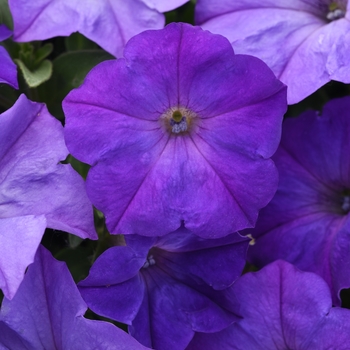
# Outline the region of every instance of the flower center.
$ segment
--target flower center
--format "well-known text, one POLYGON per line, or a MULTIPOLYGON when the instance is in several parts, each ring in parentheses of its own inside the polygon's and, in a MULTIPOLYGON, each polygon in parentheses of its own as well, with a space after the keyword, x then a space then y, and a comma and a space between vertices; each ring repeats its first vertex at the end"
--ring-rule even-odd
POLYGON ((152 254, 150 254, 147 258, 143 266, 143 268, 148 268, 150 266, 155 265, 156 262, 152 254))
POLYGON ((329 21, 333 21, 344 17, 346 13, 346 7, 344 4, 337 2, 331 2, 328 7, 328 11, 327 16, 326 16, 329 21))
POLYGON ((342 209, 345 214, 349 213, 350 211, 350 190, 345 190, 343 193, 342 209))
POLYGON ((171 108, 166 112, 163 115, 161 119, 164 121, 166 129, 173 134, 177 135, 187 133, 190 129, 196 116, 193 112, 187 109, 182 107, 176 108, 171 108))

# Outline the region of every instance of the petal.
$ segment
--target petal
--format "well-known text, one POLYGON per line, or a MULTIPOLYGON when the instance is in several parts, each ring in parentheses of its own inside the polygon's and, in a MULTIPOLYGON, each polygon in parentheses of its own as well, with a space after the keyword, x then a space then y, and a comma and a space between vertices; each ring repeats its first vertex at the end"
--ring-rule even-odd
POLYGON ((45 230, 46 226, 46 220, 44 216, 34 216, 30 215, 20 217, 0 219, 0 245, 1 249, 0 260, 0 287, 7 299, 13 298, 19 286, 23 279, 27 266, 33 262, 35 254, 45 230))
POLYGON ((265 9, 269 11, 275 9, 286 9, 309 12, 321 16, 322 14, 322 5, 319 3, 311 2, 307 0, 296 0, 292 2, 288 0, 266 0, 262 2, 258 0, 242 0, 238 2, 233 2, 229 0, 222 0, 220 4, 216 4, 211 0, 198 0, 196 8, 196 15, 197 23, 202 23, 209 20, 211 18, 231 12, 237 12, 249 10, 265 9))
MULTIPOLYGON (((141 345, 121 330, 109 323, 89 320, 82 317, 87 308, 78 291, 66 265, 52 258, 51 254, 42 247, 39 247, 34 264, 30 266, 23 282, 17 294, 11 301, 4 299, 1 307, 0 320, 5 322, 11 329, 21 335, 22 339, 30 344, 33 349, 62 349, 76 348, 79 343, 79 348, 128 349, 145 349, 141 345)), ((4 334, 0 332, 0 345, 4 334)))
POLYGON ((350 76, 346 47, 348 46, 350 25, 345 18, 328 23, 326 18, 328 11, 328 4, 310 3, 302 1, 290 2, 281 1, 259 4, 253 0, 232 4, 224 2, 221 7, 215 8, 205 0, 198 4, 197 11, 198 20, 204 28, 227 37, 231 42, 236 52, 250 54, 262 59, 288 87, 288 104, 296 103, 308 96, 330 80, 335 79, 346 83, 350 82, 350 76))
POLYGON ((4 48, 0 46, 0 63, 1 61, 0 70, 0 83, 5 83, 17 89, 18 89, 17 74, 17 68, 15 64, 11 59, 5 48, 4 48))
POLYGON ((125 44, 131 37, 147 29, 160 29, 164 24, 164 17, 157 11, 148 7, 143 1, 137 0, 126 1, 120 0, 112 1, 106 0, 102 0, 98 2, 88 2, 84 4, 77 0, 60 0, 52 2, 51 0, 41 0, 34 3, 30 3, 24 0, 10 0, 9 4, 14 21, 14 39, 17 41, 25 41, 42 40, 58 36, 67 36, 74 32, 78 31, 99 45, 108 52, 118 57, 122 55, 122 51, 125 44))
MULTIPOLYGON (((288 102, 291 104, 296 103, 308 96, 333 78, 339 77, 341 81, 345 83, 350 82, 350 75, 348 74, 341 76, 333 73, 339 68, 335 64, 340 64, 340 68, 344 63, 341 59, 334 56, 334 46, 344 45, 343 38, 348 35, 350 28, 349 20, 343 19, 339 19, 328 24, 313 32, 298 48, 290 59, 284 71, 280 76, 281 81, 288 85, 288 102)), ((343 70, 342 73, 347 73, 347 70, 343 70)), ((349 42, 348 37, 344 42, 349 42)), ((347 47, 349 44, 345 44, 347 47)))
POLYGON ((20 350, 31 350, 33 349, 30 344, 25 340, 16 332, 9 327, 5 322, 1 321, 0 322, 0 346, 3 345, 2 349, 9 349, 14 348, 20 350))
POLYGON ((245 263, 246 251, 248 247, 248 240, 243 239, 237 234, 233 234, 226 237, 231 237, 231 241, 221 245, 217 240, 209 240, 206 248, 197 247, 197 249, 184 252, 172 252, 162 249, 157 249, 157 254, 156 263, 162 264, 162 269, 167 271, 168 273, 189 284, 198 286, 207 285, 216 290, 220 290, 229 287, 242 273, 245 263))
POLYGON ((68 334, 67 332, 67 338, 63 346, 62 350, 69 348, 76 348, 78 343, 82 350, 83 349, 95 348, 96 349, 125 350, 144 350, 149 349, 142 345, 127 333, 108 322, 96 321, 79 316, 76 319, 74 326, 68 334))
POLYGON ((257 238, 254 246, 250 247, 249 252, 249 260, 255 264, 261 266, 278 259, 284 259, 294 264, 300 269, 317 273, 325 279, 332 290, 332 294, 334 302, 338 307, 340 304, 339 293, 340 291, 339 286, 346 287, 350 287, 350 280, 344 272, 349 264, 349 260, 345 252, 348 247, 347 239, 349 234, 349 223, 344 227, 342 221, 326 214, 315 214, 296 218, 296 219, 270 230, 268 233, 257 238), (341 270, 337 270, 341 264, 345 264, 341 270))
POLYGON ((147 347, 152 348, 152 337, 151 330, 154 326, 152 321, 151 314, 152 311, 149 304, 149 295, 147 288, 145 289, 142 302, 138 311, 130 326, 128 328, 129 333, 137 340, 147 347))
POLYGON ((350 326, 349 317, 349 310, 337 308, 332 308, 330 293, 325 282, 316 274, 301 272, 288 263, 281 261, 276 261, 258 272, 245 274, 233 285, 232 292, 240 302, 241 307, 242 319, 220 333, 212 334, 197 334, 188 349, 211 349, 213 345, 218 348, 249 349, 261 348, 268 349, 281 349, 287 348, 300 349, 327 348, 346 349, 350 343, 348 337, 344 336, 348 331, 350 326))
POLYGON ((1 161, 0 174, 0 217, 4 218, 29 215, 45 215, 48 227, 67 231, 83 238, 97 238, 93 223, 92 206, 86 195, 83 180, 69 165, 57 164, 66 158, 68 152, 64 143, 62 125, 48 113, 47 109, 41 104, 29 101, 23 94, 13 107, 2 114, 0 120, 1 125, 0 134, 0 157, 1 161))
POLYGON ((179 283, 154 265, 143 272, 148 288, 148 305, 150 309, 152 347, 160 349, 174 349, 185 348, 194 335, 194 332, 214 332, 217 330, 225 328, 235 320, 237 316, 227 313, 208 298, 194 290, 183 284, 179 283))
POLYGON ((273 9, 259 8, 253 9, 246 9, 242 11, 230 12, 202 24, 203 28, 209 30, 214 33, 223 35, 229 39, 236 53, 249 54, 257 57, 263 60, 273 71, 277 77, 281 77, 288 62, 302 43, 316 30, 325 25, 325 21, 318 17, 310 13, 292 9, 272 8, 273 9), (259 21, 255 20, 259 17, 259 21))
MULTIPOLYGON (((18 89, 17 72, 17 67, 7 52, 6 49, 0 46, 0 83, 5 83, 17 89, 18 89)), ((0 42, 6 39, 12 35, 12 32, 4 25, 0 25, 0 42)))
MULTIPOLYGON (((123 58, 116 61, 107 61, 100 64, 89 73, 83 85, 79 88, 70 92, 63 102, 63 108, 66 116, 65 135, 66 142, 70 152, 82 161, 93 165, 100 157, 104 157, 106 153, 120 149, 125 151, 139 143, 143 144, 158 141, 163 135, 162 125, 158 121, 161 114, 170 106, 162 88, 149 90, 149 86, 153 85, 154 70, 149 76, 135 66, 129 67, 123 58), (93 128, 94 133, 90 133, 93 128)), ((152 65, 148 65, 146 70, 150 71, 152 65)))
POLYGON ((348 155, 350 127, 350 123, 347 111, 350 107, 350 97, 342 98, 329 101, 324 107, 322 113, 312 112, 313 111, 306 112, 298 118, 287 120, 284 126, 284 132, 281 143, 283 148, 287 150, 300 164, 303 167, 319 180, 314 182, 320 182, 334 190, 341 189, 345 186, 349 186, 350 170, 350 160, 348 155))
POLYGON ((141 246, 132 248, 123 246, 110 248, 101 255, 95 262, 91 269, 88 277, 79 283, 79 289, 81 294, 88 305, 92 310, 101 315, 129 324, 135 317, 140 307, 145 290, 144 282, 138 274, 146 260, 149 247, 146 238, 141 246))
POLYGON ((143 0, 148 6, 152 8, 156 8, 159 12, 167 12, 175 9, 181 6, 185 3, 189 1, 190 0, 168 0, 165 2, 162 0, 143 0))

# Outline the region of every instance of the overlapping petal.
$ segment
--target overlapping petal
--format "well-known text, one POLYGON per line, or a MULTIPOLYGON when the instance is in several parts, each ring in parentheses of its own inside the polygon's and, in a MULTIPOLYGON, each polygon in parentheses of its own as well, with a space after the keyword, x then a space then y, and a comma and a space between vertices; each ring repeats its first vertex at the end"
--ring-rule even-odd
POLYGON ((181 229, 167 236, 154 238, 130 235, 125 237, 127 246, 119 246, 111 248, 102 254, 93 265, 87 278, 79 283, 80 292, 90 308, 95 312, 118 321, 129 324, 129 332, 144 345, 158 349, 185 349, 195 332, 216 332, 225 328, 237 319, 235 306, 226 300, 222 290, 228 288, 240 274, 243 268, 248 241, 236 233, 221 239, 203 240, 193 235, 185 229, 181 229))
POLYGON ((32 102, 22 95, 13 107, 5 112, 0 117, 0 210, 1 240, 5 244, 1 244, 2 256, 11 255, 11 259, 1 259, 1 273, 3 277, 1 285, 7 298, 12 298, 24 274, 25 269, 33 260, 35 252, 46 227, 57 229, 72 233, 84 238, 97 239, 94 228, 91 204, 86 196, 83 179, 72 169, 70 165, 58 164, 69 155, 63 140, 63 128, 60 123, 51 116, 44 105, 32 102), (16 260, 16 264, 10 262, 16 260))
MULTIPOLYGON (((17 68, 15 64, 12 60, 4 47, 0 46, 0 83, 5 83, 17 89, 18 88, 17 73, 17 68)), ((5 25, 0 25, 0 42, 6 39, 12 35, 12 33, 5 25)))
POLYGON ((329 288, 322 278, 315 274, 300 271, 288 263, 281 261, 277 261, 257 272, 244 275, 232 286, 231 292, 239 301, 241 307, 242 319, 221 332, 214 334, 203 334, 197 333, 187 349, 211 349, 215 348, 226 349, 297 349, 301 350, 326 349, 330 348, 344 350, 349 348, 350 342, 348 335, 350 330, 349 310, 336 307, 332 309, 332 303, 329 288))
MULTIPOLYGON (((349 69, 350 63, 349 59, 345 52, 350 43, 349 35, 350 29, 347 11, 344 18, 340 18, 331 22, 327 18, 329 11, 329 3, 320 1, 311 2, 299 0, 291 2, 283 0, 259 2, 255 0, 249 0, 237 2, 223 1, 218 7, 213 0, 199 0, 196 9, 196 22, 204 28, 227 37, 232 44, 236 52, 250 54, 260 58, 267 63, 279 79, 288 86, 288 103, 292 104, 300 101, 329 81, 333 79, 346 83, 350 81, 349 69)), ((338 6, 346 8, 346 1, 337 1, 338 6)))
POLYGON ((339 294, 341 289, 350 287, 350 280, 346 271, 350 268, 350 260, 347 253, 349 248, 350 222, 347 194, 350 188, 350 161, 348 156, 350 148, 350 125, 348 112, 350 107, 350 99, 346 97, 341 99, 332 100, 325 106, 321 115, 311 111, 305 113, 296 119, 287 119, 284 125, 284 132, 280 147, 273 158, 280 172, 280 178, 279 187, 275 196, 269 205, 261 211, 256 227, 252 232, 253 236, 257 238, 256 243, 249 251, 249 258, 256 264, 260 266, 277 259, 285 259, 302 269, 320 274, 328 283, 331 288, 334 303, 339 305, 339 294))
POLYGON ((111 324, 106 322, 89 320, 83 317, 87 308, 79 293, 75 284, 65 264, 54 259, 46 249, 40 246, 37 252, 34 264, 30 266, 23 282, 14 298, 10 301, 5 298, 2 304, 0 314, 0 346, 13 348, 16 343, 16 349, 56 349, 60 350, 69 349, 126 349, 145 349, 142 345, 136 342, 133 338, 111 324))
POLYGON ((152 8, 156 8, 159 12, 165 12, 170 11, 179 7, 189 1, 190 0, 169 0, 165 1, 161 0, 144 0, 142 1, 149 5, 148 6, 152 8))
POLYGON ((6 296, 10 297, 14 295, 18 288, 24 276, 25 271, 28 265, 33 262, 36 250, 40 243, 44 231, 48 223, 43 215, 38 216, 28 215, 24 216, 11 218, 0 218, 0 245, 1 249, 0 262, 0 288, 6 296))
POLYGON ((82 2, 78 0, 42 0, 34 2, 30 2, 23 0, 10 0, 9 4, 14 22, 14 40, 21 41, 43 40, 57 36, 67 36, 77 31, 98 44, 107 51, 117 57, 122 55, 124 45, 132 36, 149 29, 161 29, 164 25, 164 17, 159 11, 169 11, 183 4, 185 0, 173 0, 164 4, 157 0, 131 0, 127 1, 119 0, 103 0, 82 2))
POLYGON ((87 190, 90 198, 96 207, 105 213, 108 228, 112 233, 141 234, 150 236, 163 235, 179 228, 182 223, 193 232, 202 237, 219 237, 254 225, 259 209, 271 199, 277 184, 277 174, 269 158, 275 150, 280 138, 281 118, 286 106, 285 88, 259 59, 235 54, 226 39, 184 24, 173 24, 161 31, 147 31, 133 38, 127 46, 124 54, 125 59, 105 62, 93 69, 82 86, 68 95, 63 104, 66 117, 66 141, 72 155, 93 166, 87 178, 87 190), (164 125, 164 115, 172 108, 185 108, 195 114, 192 130, 183 135, 173 135, 164 125))

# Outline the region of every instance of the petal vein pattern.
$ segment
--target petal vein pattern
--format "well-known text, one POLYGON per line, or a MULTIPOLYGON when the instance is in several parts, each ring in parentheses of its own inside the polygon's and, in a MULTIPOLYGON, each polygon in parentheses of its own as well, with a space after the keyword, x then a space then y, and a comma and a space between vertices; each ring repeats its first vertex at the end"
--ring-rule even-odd
POLYGON ((255 245, 250 247, 248 254, 249 260, 259 267, 277 259, 283 259, 295 264, 300 269, 320 274, 330 286, 334 305, 340 305, 340 290, 350 287, 350 281, 347 273, 350 263, 348 256, 349 245, 350 219, 349 209, 350 177, 349 155, 350 137, 349 111, 350 101, 349 97, 328 101, 321 114, 314 111, 307 111, 298 117, 285 120, 281 145, 273 157, 280 174, 278 191, 270 203, 261 210, 256 226, 250 232, 255 239, 255 245))
MULTIPOLYGON (((42 0, 34 2, 29 2, 25 0, 10 0, 9 3, 14 22, 14 39, 21 42, 25 41, 42 40, 48 39, 57 36, 68 36, 73 33, 78 31, 110 53, 117 57, 122 55, 123 47, 128 40, 135 35, 143 31, 150 29, 161 29, 164 25, 164 16, 148 3, 141 0, 132 0, 128 1, 118 0, 106 0, 94 1, 88 0, 83 2, 76 0, 42 0)), ((178 0, 179 5, 184 1, 178 0)), ((172 5, 176 8, 176 3, 172 5)))
POLYGON ((225 235, 254 225, 259 209, 269 202, 277 185, 277 174, 270 157, 275 152, 280 138, 282 117, 286 107, 286 89, 261 60, 244 55, 235 55, 229 42, 224 38, 185 24, 171 24, 163 30, 145 32, 131 39, 127 45, 122 59, 103 62, 91 71, 82 85, 67 96, 63 103, 66 119, 65 137, 68 148, 75 157, 92 165, 87 180, 87 192, 94 205, 105 214, 107 226, 112 233, 155 235, 164 235, 179 228, 182 224, 198 236, 212 238, 225 235))
POLYGON ((92 206, 86 195, 83 179, 73 169, 69 164, 59 164, 68 156, 68 151, 64 143, 63 128, 59 121, 50 115, 44 105, 30 101, 22 94, 15 105, 0 115, 0 241, 1 258, 0 263, 1 276, 0 281, 0 287, 7 298, 12 298, 18 288, 27 267, 33 261, 36 250, 44 233, 46 227, 64 231, 86 238, 96 239, 97 235, 94 229, 92 206))
POLYGON ((349 59, 347 54, 350 43, 349 37, 350 25, 347 18, 349 13, 346 3, 341 1, 314 1, 310 2, 300 1, 289 2, 284 0, 272 1, 260 3, 255 0, 249 0, 237 3, 225 0, 217 7, 214 0, 199 0, 196 9, 196 23, 213 33, 222 34, 230 40, 235 52, 253 55, 263 60, 288 87, 288 104, 295 104, 310 95, 330 80, 336 80, 345 83, 350 83, 350 68, 349 59), (337 11, 332 10, 333 6, 337 7, 337 11))

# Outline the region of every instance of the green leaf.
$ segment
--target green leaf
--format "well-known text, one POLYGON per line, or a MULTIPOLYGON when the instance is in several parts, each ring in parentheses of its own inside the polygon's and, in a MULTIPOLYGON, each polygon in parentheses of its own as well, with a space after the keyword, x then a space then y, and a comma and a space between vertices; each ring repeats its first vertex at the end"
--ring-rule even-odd
POLYGON ((0 0, 0 24, 5 24, 9 29, 13 30, 13 21, 11 13, 8 5, 8 1, 6 0, 0 0))
POLYGON ((65 38, 65 44, 67 51, 71 51, 90 50, 95 50, 99 48, 99 46, 98 45, 81 34, 77 32, 72 34, 69 37, 65 38))
POLYGON ((83 241, 83 239, 77 236, 69 234, 71 235, 68 236, 69 242, 69 247, 73 249, 78 247, 83 241))
POLYGON ((33 71, 29 70, 26 66, 21 60, 17 59, 13 60, 17 63, 28 86, 32 88, 37 87, 47 80, 49 80, 52 74, 52 65, 51 61, 47 60, 45 60, 40 64, 38 68, 33 71))
POLYGON ((47 43, 38 49, 35 53, 35 60, 34 65, 38 64, 48 56, 52 53, 53 49, 53 44, 51 43, 47 43))
POLYGON ((84 50, 80 51, 73 51, 64 53, 58 57, 53 62, 53 73, 51 79, 39 87, 38 90, 40 100, 46 103, 51 113, 62 121, 64 117, 61 105, 63 98, 74 88, 78 87, 83 81, 86 75, 94 66, 103 61, 114 58, 113 56, 101 50, 84 50))

